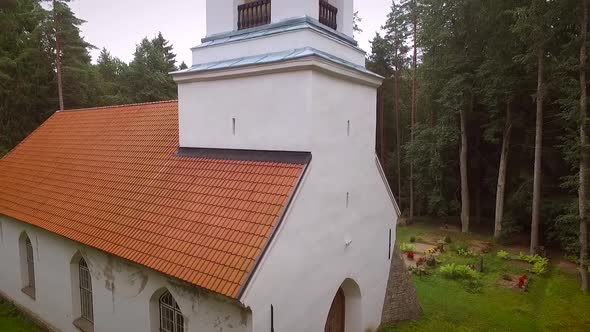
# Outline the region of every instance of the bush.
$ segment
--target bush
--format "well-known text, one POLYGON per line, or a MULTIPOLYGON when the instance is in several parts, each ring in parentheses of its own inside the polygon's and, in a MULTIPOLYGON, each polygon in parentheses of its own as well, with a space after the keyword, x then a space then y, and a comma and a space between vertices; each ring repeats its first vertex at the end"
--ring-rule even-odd
POLYGON ((546 258, 542 257, 542 258, 533 263, 532 272, 536 274, 544 274, 547 272, 549 265, 549 260, 546 258))
POLYGON ((541 256, 539 255, 526 255, 520 252, 519 259, 533 265, 531 271, 536 274, 543 274, 547 272, 549 265, 549 259, 541 256))
POLYGON ((457 254, 461 256, 468 257, 476 256, 476 253, 471 250, 470 250, 468 246, 464 244, 462 244, 458 246, 456 250, 457 254))
POLYGON ((403 252, 414 251, 415 251, 415 248, 413 244, 403 243, 400 244, 400 248, 403 252))
POLYGON ((415 243, 416 241, 416 239, 413 235, 410 239, 410 243, 415 243))
POLYGON ((443 276, 450 279, 458 280, 462 280, 477 279, 478 277, 478 273, 466 265, 462 265, 451 263, 440 268, 440 271, 443 276))
POLYGON ((507 251, 502 250, 497 253, 497 256, 502 259, 507 259, 511 256, 510 255, 507 251))

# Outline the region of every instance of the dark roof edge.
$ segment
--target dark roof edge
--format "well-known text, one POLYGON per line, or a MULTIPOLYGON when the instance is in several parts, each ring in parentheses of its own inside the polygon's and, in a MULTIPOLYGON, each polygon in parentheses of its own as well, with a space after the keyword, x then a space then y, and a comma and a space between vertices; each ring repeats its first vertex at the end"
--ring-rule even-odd
MULTIPOLYGON (((248 273, 245 281, 240 288, 237 295, 236 299, 240 302, 242 302, 244 294, 246 290, 250 284, 254 275, 260 266, 263 259, 269 250, 270 245, 274 240, 277 234, 279 229, 282 225, 285 218, 293 203, 295 195, 298 193, 308 170, 309 166, 310 159, 301 173, 298 180, 296 185, 290 193, 288 202, 281 213, 279 221, 277 222, 272 231, 270 236, 264 245, 261 251, 255 261, 252 270, 248 273)), ((310 158, 311 158, 311 153, 309 154, 310 158)))
POLYGON ((276 23, 268 24, 248 29, 220 33, 211 35, 201 39, 201 42, 204 43, 226 38, 234 37, 255 32, 289 26, 292 26, 305 23, 309 24, 326 34, 334 37, 355 47, 358 47, 358 42, 353 38, 343 33, 326 26, 314 18, 307 16, 283 20, 276 23))
POLYGON ((308 164, 311 160, 312 156, 311 152, 281 151, 255 150, 224 149, 208 148, 186 148, 180 147, 177 152, 177 156, 181 157, 198 158, 225 160, 240 160, 247 161, 270 162, 296 164, 308 164))

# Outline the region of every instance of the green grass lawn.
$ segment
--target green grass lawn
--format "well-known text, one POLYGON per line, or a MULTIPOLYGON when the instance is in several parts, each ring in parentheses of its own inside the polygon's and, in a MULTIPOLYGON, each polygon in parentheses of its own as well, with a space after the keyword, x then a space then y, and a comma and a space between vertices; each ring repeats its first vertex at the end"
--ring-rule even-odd
MULTIPOLYGON (((385 331, 566 331, 590 331, 590 295, 583 295, 579 290, 579 282, 575 273, 561 271, 558 267, 552 266, 548 273, 541 277, 534 275, 528 292, 521 292, 511 289, 497 286, 497 282, 503 274, 523 274, 526 266, 501 259, 496 256, 497 251, 505 248, 496 245, 492 251, 484 256, 485 271, 481 277, 483 286, 480 293, 470 293, 460 281, 446 279, 438 273, 438 269, 433 270, 430 275, 414 278, 421 304, 424 310, 424 315, 419 321, 400 324, 394 328, 385 328, 385 331)), ((419 237, 429 233, 441 233, 438 229, 426 224, 417 224, 407 227, 399 227, 398 232, 398 242, 409 242, 410 236, 419 237)), ((449 263, 467 264, 475 262, 476 258, 466 258, 448 250, 440 258, 443 265, 449 263)), ((450 233, 455 245, 471 238, 485 238, 485 236, 450 233)))
POLYGON ((31 322, 22 316, 15 307, 11 304, 0 300, 0 331, 5 332, 39 332, 43 331, 38 328, 31 322))

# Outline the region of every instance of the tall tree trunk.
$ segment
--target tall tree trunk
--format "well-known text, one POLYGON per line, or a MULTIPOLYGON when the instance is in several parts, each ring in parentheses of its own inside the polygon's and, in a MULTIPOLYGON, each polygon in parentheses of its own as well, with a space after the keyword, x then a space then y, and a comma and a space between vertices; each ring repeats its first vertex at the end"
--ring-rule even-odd
POLYGON ((399 84, 400 86, 399 70, 397 67, 394 76, 394 84, 395 106, 396 132, 396 140, 397 174, 398 187, 399 207, 401 211, 402 209, 401 199, 402 191, 401 180, 402 176, 401 171, 401 137, 400 110, 400 91, 399 84))
POLYGON ((57 13, 56 4, 56 0, 53 0, 53 13, 55 40, 55 52, 56 52, 55 56, 57 76, 58 92, 60 111, 64 110, 63 92, 62 81, 61 58, 61 49, 59 31, 58 17, 57 13))
POLYGON ((538 252, 539 242, 540 205, 541 201, 541 191, 542 169, 541 170, 543 135, 543 112, 544 90, 544 48, 539 46, 537 57, 538 55, 538 75, 537 96, 536 101, 537 105, 536 112, 536 125, 535 148, 534 175, 533 200, 532 205, 531 239, 530 242, 530 253, 535 254, 538 252))
MULTIPOLYGON (((417 105, 417 19, 416 6, 414 3, 413 14, 413 60, 412 95, 411 122, 411 142, 414 143, 416 121, 417 105)), ((414 218, 414 190, 413 177, 414 173, 413 170, 414 164, 412 160, 410 167, 410 219, 414 218)))
POLYGON ((461 200, 462 204, 461 211, 462 232, 466 233, 469 231, 470 215, 470 204, 468 180, 468 143, 467 136, 466 111, 466 106, 461 107, 460 114, 461 138, 460 161, 461 185, 461 200))
POLYGON ((494 238, 498 238, 500 236, 502 229, 502 224, 504 211, 505 193, 507 166, 509 154, 512 126, 511 109, 511 98, 507 102, 506 121, 502 144, 497 185, 496 200, 495 217, 494 238))
POLYGON ((589 169, 590 158, 588 149, 587 124, 587 83, 586 79, 587 61, 587 48, 588 18, 588 0, 582 0, 582 9, 583 7, 581 30, 581 37, 582 43, 580 51, 580 85, 581 89, 580 100, 580 139, 581 151, 580 162, 579 197, 580 229, 580 260, 581 288, 584 292, 588 292, 588 230, 587 199, 587 190, 588 186, 587 179, 587 173, 589 169))

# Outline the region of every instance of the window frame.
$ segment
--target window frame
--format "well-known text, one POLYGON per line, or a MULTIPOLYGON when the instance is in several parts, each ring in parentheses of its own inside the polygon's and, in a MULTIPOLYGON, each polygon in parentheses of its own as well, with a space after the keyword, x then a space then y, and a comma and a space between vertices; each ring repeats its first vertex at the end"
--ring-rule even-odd
POLYGON ((86 262, 83 257, 79 259, 78 266, 78 275, 79 279, 78 282, 80 302, 80 318, 85 320, 93 324, 94 320, 93 305, 92 282, 90 271, 86 262))
POLYGON ((184 332, 187 330, 186 325, 186 319, 183 314, 178 304, 170 292, 167 291, 159 297, 158 302, 159 321, 159 325, 158 332, 184 332), (171 325, 172 329, 169 328, 171 325))

